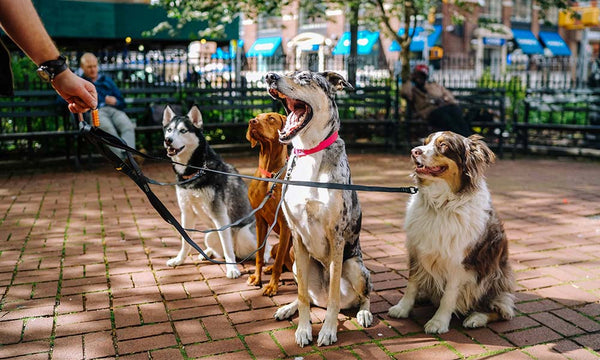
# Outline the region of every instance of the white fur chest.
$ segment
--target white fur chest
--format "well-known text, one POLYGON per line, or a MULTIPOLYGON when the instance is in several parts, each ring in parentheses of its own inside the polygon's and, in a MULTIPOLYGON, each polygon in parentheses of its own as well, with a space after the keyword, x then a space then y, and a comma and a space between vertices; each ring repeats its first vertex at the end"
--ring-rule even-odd
POLYGON ((176 186, 176 193, 179 205, 182 207, 193 210, 197 214, 203 214, 212 215, 209 204, 211 204, 214 198, 214 191, 209 187, 204 187, 201 189, 187 189, 176 186))
MULTIPOLYGON (((335 195, 334 190, 300 186, 288 186, 284 199, 285 203, 284 213, 292 228, 300 234, 305 245, 312 256, 322 261, 326 258, 329 250, 328 242, 323 240, 327 238, 326 228, 340 213, 337 209, 336 203, 339 196, 335 195)), ((330 176, 326 173, 319 173, 320 168, 321 154, 296 158, 296 163, 291 173, 290 180, 301 181, 330 182, 330 176)))
POLYGON ((405 227, 407 234, 407 247, 412 248, 419 258, 431 256, 444 259, 450 263, 462 261, 465 251, 475 243, 482 236, 489 217, 488 211, 491 207, 489 193, 485 187, 471 194, 461 194, 457 195, 449 193, 445 195, 435 191, 431 192, 426 188, 420 188, 420 192, 410 198, 407 208, 405 227))

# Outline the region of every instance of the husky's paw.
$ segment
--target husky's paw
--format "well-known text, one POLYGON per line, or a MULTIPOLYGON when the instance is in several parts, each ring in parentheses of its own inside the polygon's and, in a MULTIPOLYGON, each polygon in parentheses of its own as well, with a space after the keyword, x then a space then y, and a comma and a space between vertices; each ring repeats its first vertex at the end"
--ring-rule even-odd
POLYGON ((336 342, 337 340, 337 325, 335 321, 333 325, 329 325, 329 327, 325 322, 319 334, 317 342, 318 346, 325 346, 330 345, 336 342))
POLYGON ((167 266, 172 267, 174 267, 183 264, 184 260, 184 258, 178 256, 168 260, 166 263, 167 266))
POLYGON ((463 327, 468 328, 475 328, 487 326, 486 325, 488 321, 488 317, 487 314, 482 313, 478 312, 474 312, 468 316, 463 322, 463 327))
POLYGON ((240 270, 234 265, 227 265, 226 268, 227 275, 226 273, 227 278, 233 279, 238 278, 241 274, 240 270))
POLYGON ((448 332, 449 328, 449 321, 445 321, 438 319, 434 317, 434 318, 431 319, 425 324, 424 329, 427 334, 440 334, 448 332))
POLYGON ((304 346, 309 344, 312 340, 312 327, 311 327, 310 323, 304 326, 298 326, 297 331, 296 329, 295 336, 296 342, 300 347, 304 347, 304 346))
POLYGON ((358 324, 364 328, 368 327, 372 324, 373 318, 373 317, 372 313, 368 310, 361 310, 357 313, 356 317, 358 324))
POLYGON ((278 308, 274 315, 274 318, 278 320, 284 320, 289 318, 293 316, 297 310, 297 308, 295 302, 293 302, 289 304, 278 308))
POLYGON ((388 313, 388 315, 395 318, 406 318, 408 317, 411 310, 411 307, 406 305, 401 299, 398 304, 389 308, 388 313))
POLYGON ((211 258, 218 257, 219 257, 217 252, 211 248, 207 248, 204 252, 206 254, 206 258, 202 253, 198 254, 198 260, 201 261, 207 260, 211 258))

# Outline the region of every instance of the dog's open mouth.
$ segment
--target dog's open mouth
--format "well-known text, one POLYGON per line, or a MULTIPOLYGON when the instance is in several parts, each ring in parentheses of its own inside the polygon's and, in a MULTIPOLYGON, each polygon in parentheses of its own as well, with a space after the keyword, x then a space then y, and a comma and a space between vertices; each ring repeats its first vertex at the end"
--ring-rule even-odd
POLYGON ((171 157, 175 156, 181 152, 184 149, 185 145, 180 148, 176 148, 172 146, 166 146, 167 156, 171 157))
POLYGON ((415 167, 416 165, 415 172, 419 175, 423 175, 438 176, 447 170, 448 166, 433 166, 429 167, 424 165, 420 162, 415 160, 415 167))
POLYGON ((280 92, 276 89, 270 88, 269 92, 272 97, 281 101, 287 113, 287 120, 284 128, 279 131, 279 137, 281 142, 289 141, 301 130, 308 124, 312 117, 312 108, 306 103, 300 100, 294 99, 287 96, 280 92))

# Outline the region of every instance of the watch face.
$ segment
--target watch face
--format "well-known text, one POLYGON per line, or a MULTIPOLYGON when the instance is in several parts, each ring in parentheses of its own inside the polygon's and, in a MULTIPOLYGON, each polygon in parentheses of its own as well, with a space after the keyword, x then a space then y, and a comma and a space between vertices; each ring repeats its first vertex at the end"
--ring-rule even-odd
POLYGON ((51 78, 51 77, 47 70, 46 69, 38 68, 37 71, 37 73, 41 80, 45 81, 46 82, 50 82, 51 78))

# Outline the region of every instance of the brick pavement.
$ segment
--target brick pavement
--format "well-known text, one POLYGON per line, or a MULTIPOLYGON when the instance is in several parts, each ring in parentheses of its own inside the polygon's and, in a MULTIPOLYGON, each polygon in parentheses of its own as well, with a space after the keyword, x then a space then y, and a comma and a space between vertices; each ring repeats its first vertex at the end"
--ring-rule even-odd
MULTIPOLYGON (((293 337, 297 316, 290 321, 275 321, 272 316, 278 306, 292 300, 297 289, 289 272, 284 275, 278 296, 263 297, 260 290, 244 283, 254 264, 245 263, 241 279, 226 279, 223 267, 189 259, 185 265, 173 269, 165 266, 166 260, 178 253, 179 237, 169 225, 164 223, 129 179, 105 166, 77 173, 65 171, 2 172, 0 184, 0 358, 55 359, 178 359, 182 358, 243 359, 301 358, 308 359, 455 359, 459 358, 530 359, 597 359, 600 355, 600 168, 599 162, 540 159, 501 160, 487 173, 495 204, 503 219, 511 242, 511 254, 518 281, 517 317, 511 321, 494 323, 483 329, 462 329, 459 319, 453 319, 450 332, 435 337, 424 333, 422 326, 434 311, 430 305, 419 305, 407 320, 390 319, 386 310, 398 301, 406 284, 407 264, 402 227, 407 194, 360 193, 364 216, 361 240, 366 263, 375 282, 371 308, 377 317, 372 327, 362 330, 350 313, 340 314, 338 342, 332 346, 298 348, 293 337)), ((406 155, 351 155, 354 183, 393 186, 407 185, 410 165, 406 155)), ((143 167, 152 178, 171 181, 172 175, 169 165, 148 163, 143 167)), ((243 173, 252 173, 257 160, 254 156, 227 157, 243 173)), ((178 214, 174 189, 155 187, 156 193, 174 213, 178 214)), ((317 335, 325 310, 312 308, 313 333, 317 335)))

